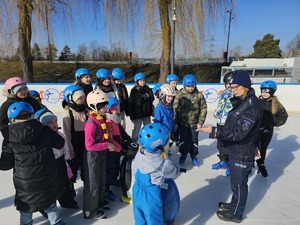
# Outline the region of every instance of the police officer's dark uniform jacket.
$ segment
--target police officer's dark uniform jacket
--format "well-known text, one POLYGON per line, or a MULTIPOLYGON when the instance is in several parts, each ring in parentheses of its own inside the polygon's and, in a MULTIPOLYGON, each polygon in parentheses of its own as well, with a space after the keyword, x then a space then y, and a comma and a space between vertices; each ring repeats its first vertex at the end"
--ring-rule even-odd
POLYGON ((248 161, 253 161, 255 157, 256 142, 259 132, 260 125, 262 117, 262 109, 260 103, 258 99, 255 95, 255 91, 252 89, 250 89, 245 99, 241 100, 240 98, 234 97, 231 100, 233 108, 229 113, 228 117, 222 129, 213 129, 213 131, 210 135, 210 137, 216 136, 220 140, 221 148, 228 154, 232 155, 237 158, 241 160, 248 161))

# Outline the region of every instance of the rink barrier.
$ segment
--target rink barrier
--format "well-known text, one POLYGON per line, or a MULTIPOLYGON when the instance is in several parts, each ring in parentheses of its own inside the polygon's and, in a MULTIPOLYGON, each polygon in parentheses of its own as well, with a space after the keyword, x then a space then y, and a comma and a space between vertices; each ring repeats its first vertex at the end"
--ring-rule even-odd
MULTIPOLYGON (((69 85, 74 83, 26 83, 30 90, 35 90, 39 92, 43 104, 46 105, 49 110, 59 113, 63 112, 62 104, 63 98, 63 90, 69 85)), ((293 113, 300 113, 300 84, 295 83, 291 84, 277 84, 277 90, 275 94, 279 100, 284 106, 288 112, 293 113)), ((198 90, 203 94, 206 100, 208 107, 208 111, 212 112, 217 106, 218 100, 220 95, 224 90, 224 85, 220 83, 198 83, 197 86, 198 90)), ((257 96, 260 94, 260 84, 252 84, 257 96)), ((134 85, 133 83, 126 83, 128 94, 134 85)), ((5 97, 3 93, 0 97, 0 105, 6 100, 6 95, 5 97)), ((4 83, 0 83, 0 89, 4 91, 4 83)), ((152 83, 148 85, 152 88, 156 83, 152 83)), ((180 89, 183 85, 179 83, 178 88, 180 89)), ((94 83, 93 87, 96 85, 94 83)))

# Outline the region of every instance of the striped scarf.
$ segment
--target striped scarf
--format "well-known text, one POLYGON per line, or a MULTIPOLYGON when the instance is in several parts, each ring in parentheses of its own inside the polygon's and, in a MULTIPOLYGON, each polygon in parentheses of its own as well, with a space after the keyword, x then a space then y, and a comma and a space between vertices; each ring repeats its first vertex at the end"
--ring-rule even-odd
POLYGON ((102 115, 95 113, 97 112, 91 111, 90 110, 90 115, 94 116, 100 123, 101 129, 103 130, 104 136, 105 141, 108 141, 109 137, 109 136, 106 125, 105 121, 105 117, 101 116, 102 115))

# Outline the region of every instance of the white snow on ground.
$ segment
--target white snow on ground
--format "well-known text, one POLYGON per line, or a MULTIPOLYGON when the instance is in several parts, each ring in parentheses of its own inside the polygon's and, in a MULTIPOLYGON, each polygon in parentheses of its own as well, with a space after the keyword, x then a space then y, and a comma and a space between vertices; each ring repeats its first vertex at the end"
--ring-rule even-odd
MULTIPOLYGON (((267 154, 266 165, 269 172, 269 178, 265 179, 259 173, 257 176, 257 168, 253 168, 253 172, 249 180, 249 191, 248 200, 242 225, 300 225, 300 202, 299 198, 300 194, 300 136, 300 114, 290 114, 287 122, 283 127, 275 128, 275 132, 267 154)), ((175 181, 179 189, 181 200, 181 206, 176 225, 222 225, 227 223, 218 219, 215 213, 217 209, 219 201, 229 201, 231 196, 229 178, 225 176, 225 170, 211 170, 211 164, 218 162, 216 144, 216 140, 208 139, 208 135, 200 133, 200 152, 198 156, 200 162, 198 167, 193 167, 190 159, 186 159, 185 168, 189 171, 180 175, 175 181)), ((81 210, 74 210, 59 208, 62 216, 67 225, 72 225, 76 224, 85 225, 95 224, 110 225, 125 225, 134 224, 132 205, 117 201, 111 203, 111 210, 106 211, 107 219, 101 220, 87 220, 83 218, 81 210)), ((14 195, 15 191, 12 180, 12 171, 0 171, 0 225, 19 224, 19 215, 14 206, 14 195)), ((76 184, 77 195, 76 199, 81 207, 82 205, 82 181, 78 180, 76 184)), ((45 225, 50 223, 38 213, 34 213, 34 224, 45 225)), ((176 146, 172 146, 173 156, 170 157, 178 164, 178 156, 176 146)), ((215 121, 210 112, 206 122, 214 125, 215 121)), ((132 124, 128 121, 127 131, 131 134, 132 124)), ((112 190, 119 196, 121 193, 121 189, 115 188, 112 190)), ((2 136, 0 140, 2 143, 2 136)))

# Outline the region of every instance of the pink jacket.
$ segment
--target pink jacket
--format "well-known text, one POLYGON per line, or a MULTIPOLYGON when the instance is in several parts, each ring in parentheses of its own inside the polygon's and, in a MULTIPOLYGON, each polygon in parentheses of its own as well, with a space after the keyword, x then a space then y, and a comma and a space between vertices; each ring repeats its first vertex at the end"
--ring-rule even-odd
MULTIPOLYGON (((85 125, 84 132, 85 130, 85 146, 87 151, 103 151, 108 149, 108 142, 106 142, 104 138, 103 131, 101 128, 100 122, 94 117, 95 116, 90 115, 85 125), (95 124, 98 126, 98 132, 100 132, 99 137, 100 135, 100 140, 98 141, 96 141, 97 130, 95 124), (92 120, 94 122, 89 122, 88 120, 92 120)), ((115 147, 115 151, 119 152, 120 150, 121 152, 121 146, 110 137, 109 138, 109 143, 113 144, 115 147)), ((109 132, 108 128, 107 131, 109 132)))

